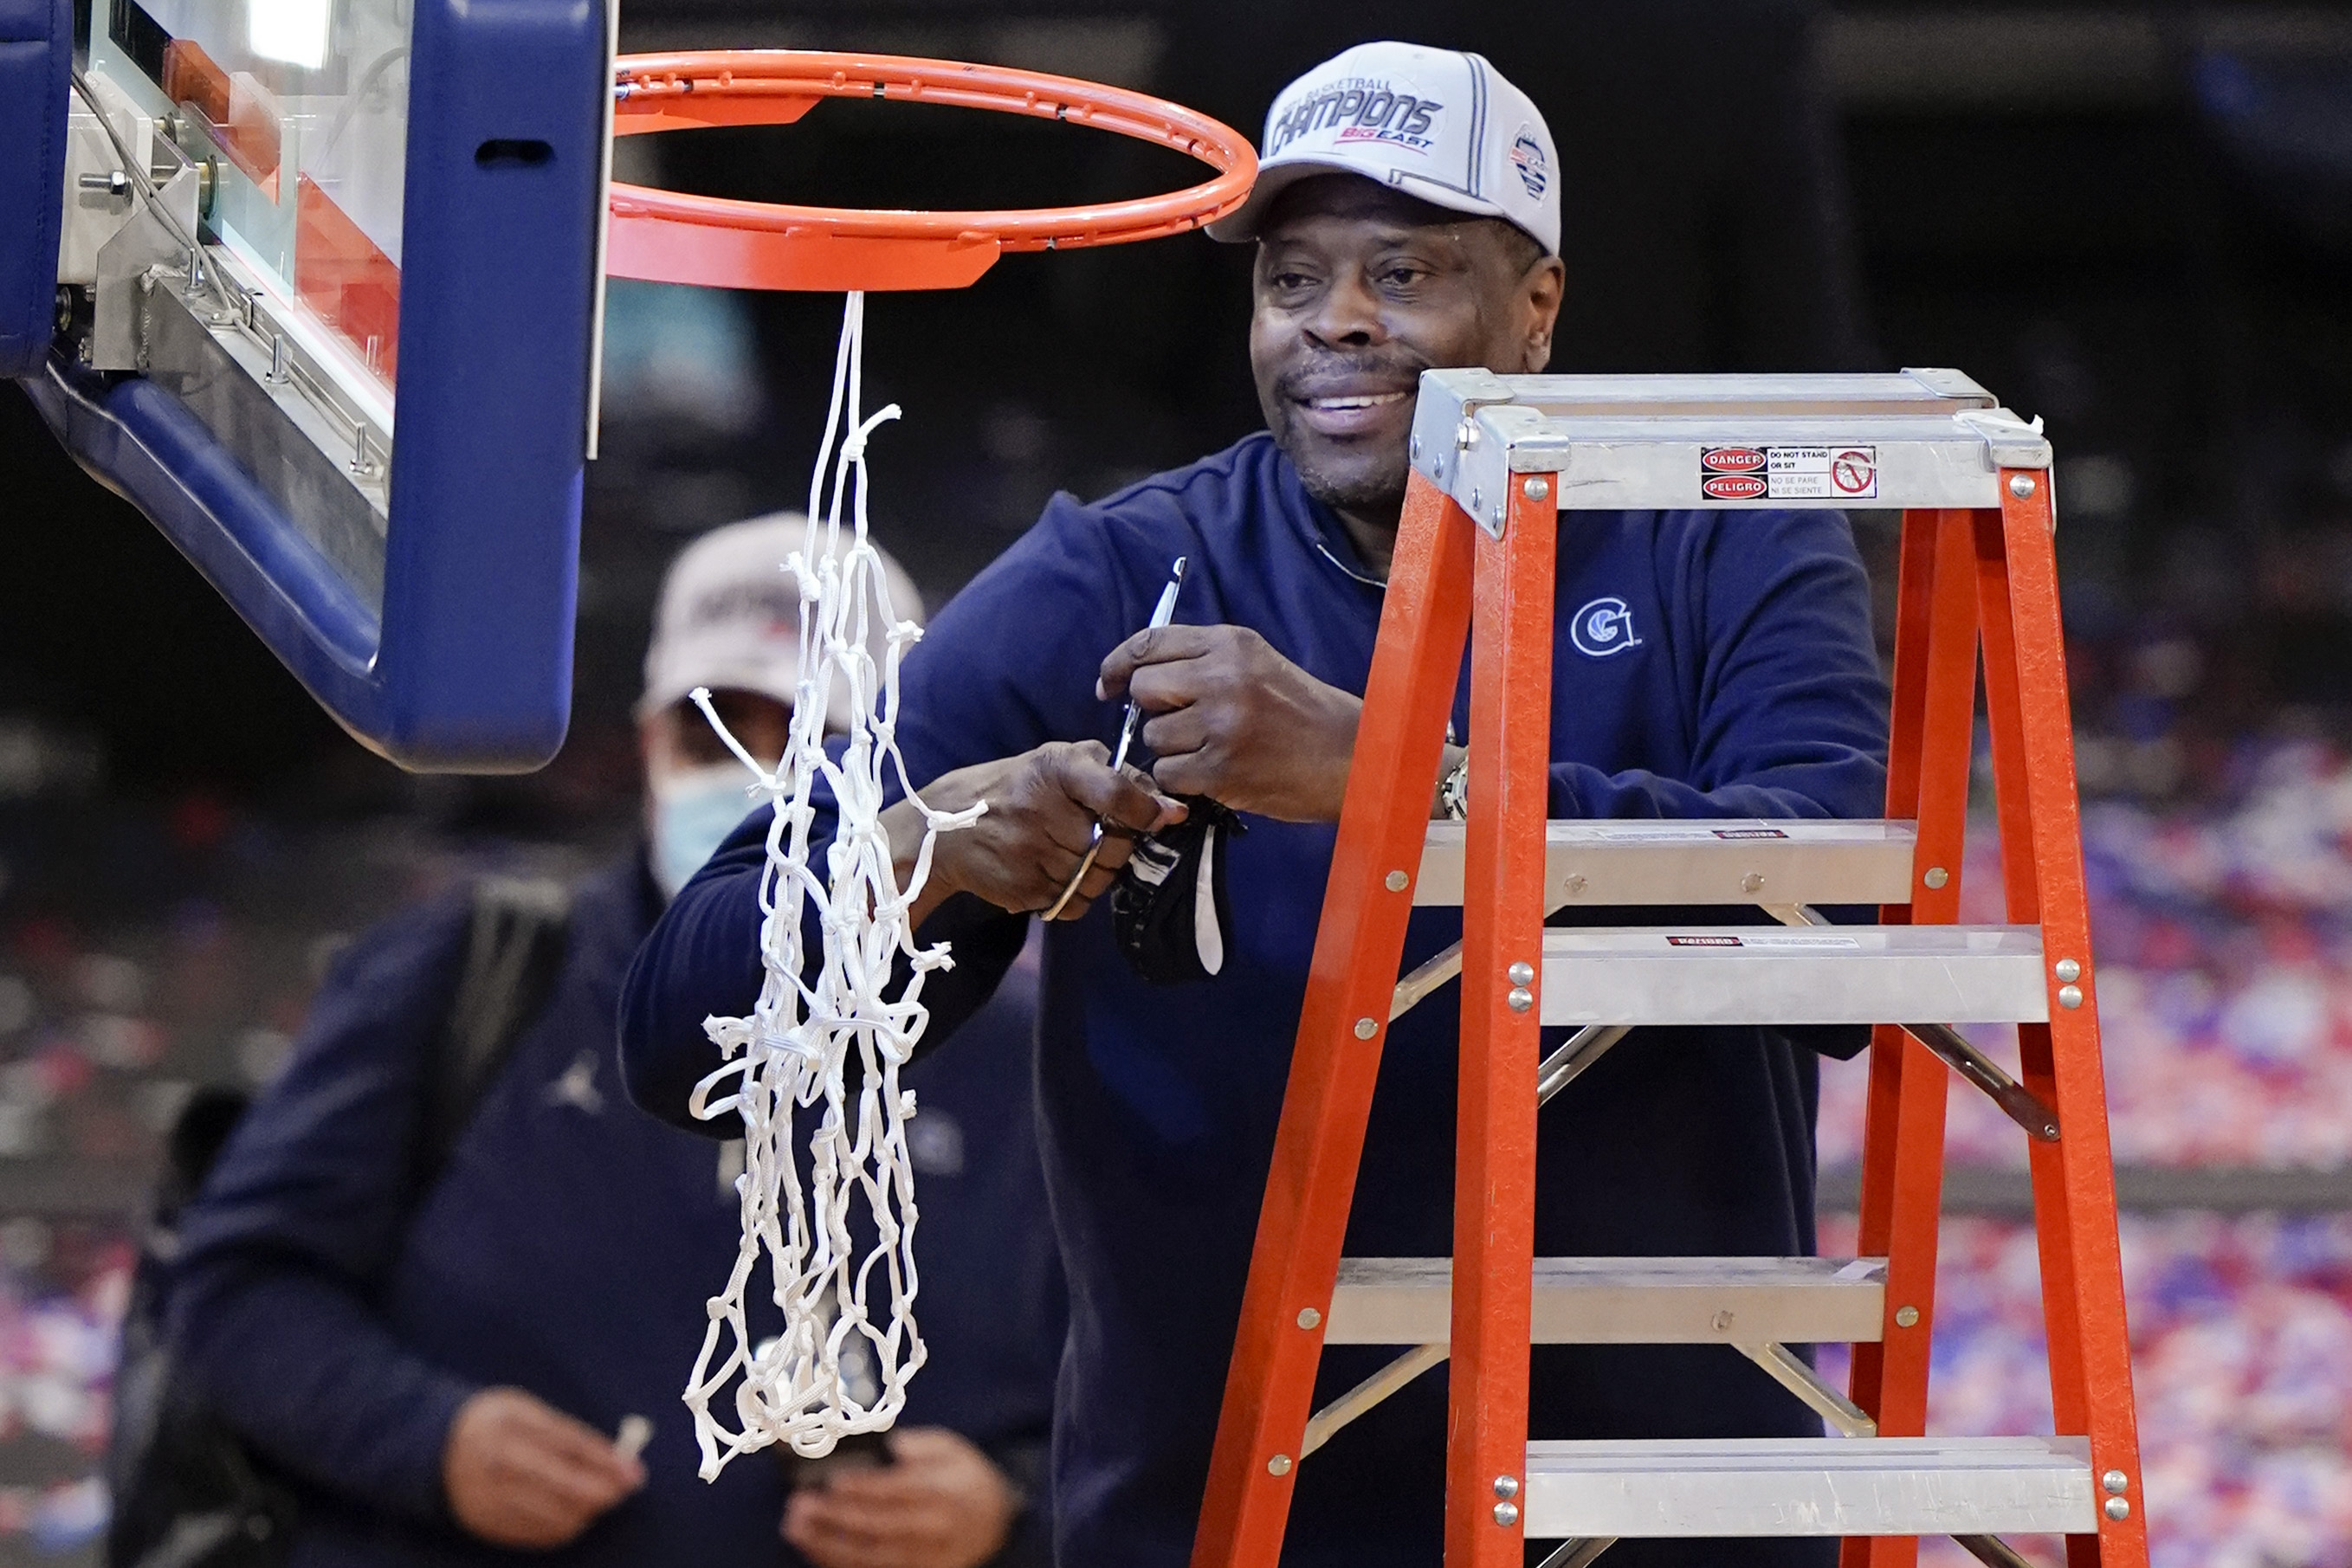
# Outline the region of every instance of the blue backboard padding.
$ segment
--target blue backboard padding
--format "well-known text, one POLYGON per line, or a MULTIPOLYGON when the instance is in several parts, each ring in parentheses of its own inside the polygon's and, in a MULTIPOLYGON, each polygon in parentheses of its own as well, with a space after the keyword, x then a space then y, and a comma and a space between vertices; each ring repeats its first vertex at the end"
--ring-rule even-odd
POLYGON ((554 714, 545 755, 559 744, 568 710, 604 108, 607 93, 602 7, 577 0, 418 0, 413 20, 397 413, 383 608, 385 678, 417 695, 451 747, 468 730, 499 742, 517 716, 495 702, 485 673, 529 648, 554 714), (483 159, 486 144, 507 152, 483 159))
MULTIPOLYGON (((561 635, 550 638, 546 625, 486 616, 467 639, 481 661, 463 694, 435 689, 400 674, 383 657, 379 622, 341 575, 175 397, 144 378, 110 376, 68 367, 53 355, 45 375, 21 382, 54 434, 91 471, 154 521, 315 697, 357 737, 404 766, 421 770, 513 771, 539 766, 561 745, 568 716, 570 687, 569 590, 561 635)), ((576 526, 577 487, 562 497, 576 526)))
POLYGON ((330 562, 317 551, 179 400, 146 380, 72 369, 53 358, 45 375, 22 383, 50 428, 83 463, 152 519, 251 624, 282 654, 299 679, 329 707, 365 716, 376 699, 371 672, 378 643, 378 622, 330 562))
POLYGON ((40 366, 53 335, 71 51, 71 0, 0 0, 0 377, 30 374, 40 366))
MULTIPOLYGON (((417 0, 413 27, 393 470, 381 614, 372 609, 183 404, 153 382, 70 370, 55 355, 26 384, 51 427, 76 456, 160 526, 306 686, 358 739, 403 766, 419 771, 516 772, 541 766, 560 747, 568 724, 604 105, 609 88, 602 8, 583 0, 417 0)), ((43 299, 54 288, 54 228, 43 299)))

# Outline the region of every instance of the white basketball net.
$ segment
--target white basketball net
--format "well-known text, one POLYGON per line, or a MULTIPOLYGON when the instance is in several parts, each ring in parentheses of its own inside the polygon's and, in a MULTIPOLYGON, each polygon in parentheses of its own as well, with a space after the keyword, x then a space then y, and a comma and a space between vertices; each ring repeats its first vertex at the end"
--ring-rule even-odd
POLYGON ((809 546, 785 561, 802 592, 801 668, 787 752, 771 774, 719 723, 704 691, 694 695, 730 748, 759 778, 749 792, 774 802, 760 891, 764 983, 751 1016, 705 1020, 727 1063, 698 1083, 688 1103, 698 1118, 738 1113, 745 1128, 740 1249, 724 1291, 709 1301, 709 1324, 683 1399, 694 1416, 706 1480, 738 1455, 782 1442, 806 1457, 826 1454, 844 1435, 887 1429, 903 1406, 906 1384, 927 1357, 911 1312, 918 1283, 911 1245, 918 1215, 905 1133, 915 1098, 898 1081, 929 1020, 919 998, 928 971, 949 965, 948 946, 915 947, 908 909, 927 880, 936 833, 971 823, 983 808, 946 814, 920 807, 895 739, 900 654, 921 633, 892 608, 880 557, 867 539, 865 442, 876 426, 899 416, 896 404, 861 417, 862 293, 848 295, 827 423, 811 486, 809 546), (927 829, 909 886, 898 888, 888 836, 879 822, 887 768, 922 810, 927 829), (811 789, 822 776, 838 804, 838 831, 822 868, 810 865, 811 789), (747 1326, 746 1299, 763 1258, 783 1325, 772 1338, 747 1326), (828 708, 847 720, 846 746, 837 764, 825 751, 828 708), (795 1154, 795 1126, 805 1111, 813 1172, 804 1191, 795 1154), (806 962, 803 915, 813 907, 823 936, 818 963, 806 962), (712 1400, 732 1385, 735 1427, 712 1413, 712 1400), (890 998, 894 961, 906 953, 913 979, 890 998), (862 1254, 851 1227, 861 1207, 872 1239, 862 1254), (830 505, 818 512, 831 470, 830 505))

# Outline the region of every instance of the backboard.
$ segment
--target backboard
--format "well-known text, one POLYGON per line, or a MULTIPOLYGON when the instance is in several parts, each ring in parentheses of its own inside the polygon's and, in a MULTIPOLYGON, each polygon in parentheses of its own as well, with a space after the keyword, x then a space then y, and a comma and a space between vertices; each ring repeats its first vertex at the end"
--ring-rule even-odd
POLYGON ((588 420, 612 66, 606 8, 554 0, 0 0, 0 363, 21 380, 51 428, 82 465, 155 521, 355 737, 404 767, 425 770, 509 771, 539 766, 560 746, 568 718, 580 495, 588 420))

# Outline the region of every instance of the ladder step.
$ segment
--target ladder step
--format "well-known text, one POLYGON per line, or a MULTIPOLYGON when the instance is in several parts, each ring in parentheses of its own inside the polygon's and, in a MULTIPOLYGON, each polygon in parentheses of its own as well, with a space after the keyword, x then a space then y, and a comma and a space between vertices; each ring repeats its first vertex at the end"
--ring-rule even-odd
POLYGON ((1690 1025, 2041 1022, 2049 1019, 2041 930, 2030 925, 1922 925, 1909 926, 1622 928, 1545 931, 1541 1019, 1545 1025, 1690 1025))
POLYGON ((2037 1437, 1981 1438, 1862 1438, 1531 1442, 1524 1497, 1527 1535, 1537 1538, 1592 1538, 1985 1535, 2094 1532, 2098 1525, 2087 1438, 2037 1437))
MULTIPOLYGON (((1711 820, 1604 821, 1556 821, 1547 823, 1546 907, 1728 904, 1899 904, 1910 903, 1916 827, 1908 821, 1711 820)), ((1430 827, 1413 898, 1418 904, 1458 905, 1463 902, 1465 824, 1434 821, 1430 827)))
MULTIPOLYGON (((1639 374, 1549 373, 1496 378, 1486 400, 1535 407, 1547 415, 1623 413, 1633 415, 1763 417, 1780 415, 1813 415, 1946 413, 1998 407, 1997 397, 1955 370, 1906 368, 1898 372, 1761 374, 1739 372, 1639 374)), ((1443 380, 1458 384, 1485 379, 1485 371, 1445 371, 1443 380)))
MULTIPOLYGON (((1883 1259, 1757 1258, 1548 1258, 1535 1260, 1532 1338, 1538 1343, 1796 1343, 1876 1342, 1882 1332, 1886 1265, 1883 1259)), ((1450 1339, 1450 1260, 1444 1258, 1366 1258, 1342 1260, 1325 1333, 1326 1343, 1405 1344, 1444 1343, 1450 1339)))

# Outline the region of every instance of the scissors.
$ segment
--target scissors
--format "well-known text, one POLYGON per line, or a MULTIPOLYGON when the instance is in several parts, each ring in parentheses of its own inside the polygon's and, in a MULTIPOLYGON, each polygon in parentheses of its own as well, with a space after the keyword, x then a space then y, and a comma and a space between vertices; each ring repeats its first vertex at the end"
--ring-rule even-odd
MULTIPOLYGON (((1044 920, 1055 921, 1074 896, 1081 882, 1095 864, 1106 834, 1105 825, 1098 819, 1094 827, 1089 848, 1056 900, 1043 915, 1044 920)), ((1171 623, 1189 558, 1178 558, 1172 565, 1171 580, 1164 587, 1149 624, 1149 630, 1161 630, 1171 623)), ((1115 773, 1124 768, 1141 720, 1141 709, 1130 695, 1110 767, 1115 773)))

